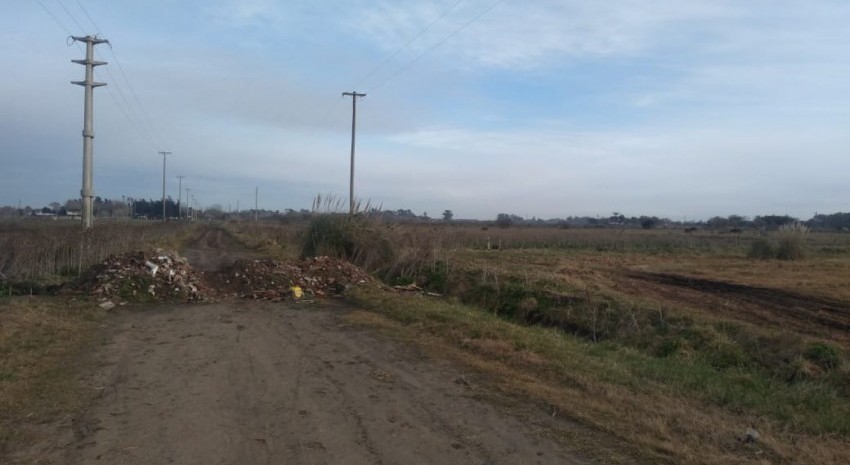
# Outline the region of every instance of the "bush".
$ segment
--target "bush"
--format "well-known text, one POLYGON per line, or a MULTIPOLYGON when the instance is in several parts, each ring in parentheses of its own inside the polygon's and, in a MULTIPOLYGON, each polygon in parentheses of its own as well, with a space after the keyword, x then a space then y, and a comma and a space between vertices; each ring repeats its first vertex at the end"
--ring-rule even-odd
POLYGON ((805 235, 794 233, 784 233, 779 236, 778 241, 772 241, 766 238, 758 238, 752 241, 748 255, 749 258, 762 259, 799 260, 805 258, 806 254, 805 235))
POLYGON ((776 254, 776 258, 783 260, 797 260, 805 258, 806 252, 804 238, 801 234, 784 234, 779 240, 776 254))
POLYGON ((824 370, 833 370, 839 368, 841 364, 841 359, 838 349, 833 346, 823 343, 815 343, 808 348, 803 354, 805 358, 824 370))
POLYGON ((395 252, 390 242, 376 220, 362 215, 351 216, 331 213, 314 216, 310 222, 302 248, 302 257, 327 256, 344 259, 369 271, 387 268, 393 264, 395 252))
POLYGON ((755 259, 771 259, 776 257, 776 249, 773 243, 771 243, 767 238, 758 238, 752 241, 748 257, 755 259))

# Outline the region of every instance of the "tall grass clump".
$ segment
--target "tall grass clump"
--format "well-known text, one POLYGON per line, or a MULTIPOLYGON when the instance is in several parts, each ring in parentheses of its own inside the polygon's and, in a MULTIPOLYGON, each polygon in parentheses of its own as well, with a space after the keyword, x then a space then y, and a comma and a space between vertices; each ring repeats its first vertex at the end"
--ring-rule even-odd
POLYGON ((772 240, 765 237, 757 238, 752 241, 748 254, 748 258, 761 259, 797 260, 804 259, 807 255, 807 251, 805 239, 810 229, 801 223, 789 223, 781 226, 776 238, 772 240))
POLYGON ((386 236, 377 219, 364 215, 348 215, 336 213, 327 213, 313 216, 308 226, 302 248, 302 257, 329 256, 346 260, 370 271, 374 271, 387 268, 394 262, 395 252, 391 242, 386 236))
POLYGON ((780 234, 778 242, 777 254, 777 258, 781 260, 796 260, 805 258, 806 254, 805 235, 809 233, 809 228, 801 223, 796 222, 787 224, 780 226, 780 234))

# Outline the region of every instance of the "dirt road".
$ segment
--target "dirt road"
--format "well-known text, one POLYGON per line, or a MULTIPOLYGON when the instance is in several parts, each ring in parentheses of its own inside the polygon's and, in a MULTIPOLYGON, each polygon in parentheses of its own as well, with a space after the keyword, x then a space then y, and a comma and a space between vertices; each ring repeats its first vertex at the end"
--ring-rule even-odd
POLYGON ((197 237, 193 237, 181 251, 181 255, 185 256, 194 268, 206 272, 215 271, 240 259, 246 259, 263 258, 258 254, 250 250, 235 240, 221 228, 203 228, 197 237))
POLYGON ((57 425, 57 440, 25 454, 41 463, 180 464, 562 464, 585 463, 562 446, 542 436, 531 423, 519 421, 487 403, 473 398, 473 389, 464 381, 463 374, 444 362, 426 359, 415 351, 346 324, 339 316, 347 310, 328 304, 236 303, 139 308, 114 315, 105 330, 109 337, 93 356, 96 369, 82 378, 85 392, 91 393, 91 406, 69 424, 57 425))

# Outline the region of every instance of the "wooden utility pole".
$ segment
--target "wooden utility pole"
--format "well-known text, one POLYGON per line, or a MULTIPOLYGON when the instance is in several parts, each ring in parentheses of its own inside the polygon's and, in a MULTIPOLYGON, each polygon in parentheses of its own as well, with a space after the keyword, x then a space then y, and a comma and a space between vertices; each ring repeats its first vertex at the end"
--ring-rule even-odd
POLYGON ((357 98, 361 98, 367 95, 364 93, 358 93, 355 91, 350 92, 342 92, 343 97, 352 96, 353 109, 352 110, 352 127, 351 144, 350 167, 350 194, 349 198, 350 202, 350 215, 354 215, 355 211, 354 188, 354 178, 355 156, 355 145, 356 123, 356 104, 357 98))

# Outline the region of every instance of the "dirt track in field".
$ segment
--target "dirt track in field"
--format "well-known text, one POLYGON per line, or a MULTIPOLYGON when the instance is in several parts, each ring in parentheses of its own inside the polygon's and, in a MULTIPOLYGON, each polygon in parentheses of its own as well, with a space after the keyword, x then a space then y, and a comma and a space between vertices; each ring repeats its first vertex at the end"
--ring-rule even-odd
POLYGON ((247 248, 233 238, 221 228, 205 228, 179 252, 188 259, 193 268, 206 272, 215 271, 240 259, 248 259, 261 258, 259 254, 247 248))
MULTIPOLYGON (((271 303, 236 301, 210 304, 138 306, 111 314, 102 330, 103 343, 81 362, 80 382, 87 409, 42 427, 42 439, 10 457, 13 464, 307 464, 568 464, 589 463, 564 445, 547 437, 553 418, 533 407, 519 418, 479 398, 479 390, 452 364, 424 356, 414 349, 348 325, 343 317, 351 309, 340 303, 271 303)), ((210 272, 237 259, 254 256, 221 230, 206 230, 183 252, 193 262, 210 272)))
POLYGON ((96 370, 83 378, 84 390, 92 395, 90 409, 61 428, 63 441, 45 446, 37 463, 188 464, 450 464, 583 463, 560 445, 542 436, 527 424, 477 400, 459 372, 448 365, 424 358, 411 349, 378 339, 363 330, 351 328, 338 317, 345 309, 329 305, 266 304, 241 302, 137 309, 115 316, 110 323, 110 340, 95 353, 96 370))
POLYGON ((753 286, 673 274, 638 272, 629 272, 627 278, 640 281, 639 288, 642 295, 655 294, 667 300, 688 303, 716 314, 727 314, 731 317, 770 327, 783 327, 801 333, 834 340, 850 346, 850 302, 806 295, 784 290, 753 286))

